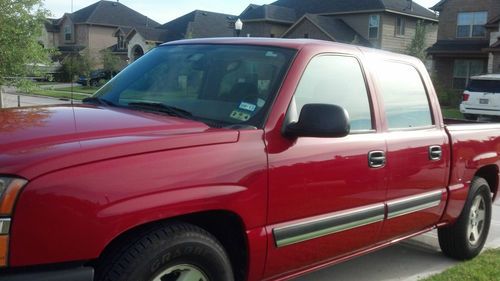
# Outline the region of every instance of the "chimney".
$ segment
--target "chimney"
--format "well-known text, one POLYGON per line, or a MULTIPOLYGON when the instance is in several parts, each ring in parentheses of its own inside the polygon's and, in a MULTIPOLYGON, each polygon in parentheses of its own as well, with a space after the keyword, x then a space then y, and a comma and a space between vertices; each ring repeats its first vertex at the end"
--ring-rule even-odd
POLYGON ((413 11, 413 0, 407 0, 408 4, 406 9, 408 10, 413 11))

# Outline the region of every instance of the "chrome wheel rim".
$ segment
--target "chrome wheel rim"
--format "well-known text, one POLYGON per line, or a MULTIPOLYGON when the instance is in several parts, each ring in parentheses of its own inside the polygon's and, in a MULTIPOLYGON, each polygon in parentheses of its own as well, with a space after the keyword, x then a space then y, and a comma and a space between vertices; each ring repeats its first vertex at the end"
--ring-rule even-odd
POLYGON ((185 265, 178 265, 170 267, 164 270, 155 276, 151 281, 210 281, 204 272, 197 267, 196 266, 184 264, 185 265))
POLYGON ((467 230, 469 245, 475 246, 481 242, 481 238, 483 233, 486 215, 486 205, 484 200, 482 196, 478 195, 474 200, 472 204, 469 216, 469 221, 467 230))

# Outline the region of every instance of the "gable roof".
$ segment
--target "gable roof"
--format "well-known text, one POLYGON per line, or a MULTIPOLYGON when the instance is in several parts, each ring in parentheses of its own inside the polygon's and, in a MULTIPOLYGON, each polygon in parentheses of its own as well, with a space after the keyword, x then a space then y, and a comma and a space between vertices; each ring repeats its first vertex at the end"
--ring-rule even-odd
POLYGON ((194 38, 225 37, 234 36, 234 23, 237 19, 237 16, 233 15, 212 12, 197 10, 192 12, 171 21, 157 28, 166 30, 165 38, 165 42, 187 38, 187 37, 194 38))
POLYGON ((295 9, 290 8, 281 6, 271 5, 267 5, 257 6, 253 5, 248 7, 239 17, 244 21, 253 20, 276 21, 282 22, 293 23, 298 19, 297 14, 295 9))
POLYGON ((164 29, 139 27, 140 28, 134 28, 128 33, 127 38, 129 41, 136 33, 140 35, 141 35, 142 38, 147 41, 151 41, 158 42, 162 43, 167 41, 167 39, 168 31, 164 29))
POLYGON ((299 25, 304 21, 308 20, 334 41, 338 42, 351 44, 356 41, 358 45, 367 46, 372 46, 370 42, 353 29, 341 19, 330 16, 322 16, 311 14, 305 14, 302 18, 287 31, 284 33, 283 37, 285 37, 295 29, 299 25))
POLYGON ((271 4, 274 5, 281 6, 295 9, 299 15, 303 15, 306 13, 318 14, 322 15, 329 14, 335 14, 359 12, 367 12, 382 11, 399 13, 434 21, 438 20, 436 15, 431 11, 412 1, 412 6, 410 9, 408 0, 358 0, 354 1, 338 0, 310 0, 306 1, 300 0, 279 0, 271 4))
POLYGON ((146 27, 156 27, 160 24, 144 15, 143 15, 119 2, 101 0, 93 4, 70 14, 65 14, 71 19, 74 24, 90 24, 112 26, 146 27))

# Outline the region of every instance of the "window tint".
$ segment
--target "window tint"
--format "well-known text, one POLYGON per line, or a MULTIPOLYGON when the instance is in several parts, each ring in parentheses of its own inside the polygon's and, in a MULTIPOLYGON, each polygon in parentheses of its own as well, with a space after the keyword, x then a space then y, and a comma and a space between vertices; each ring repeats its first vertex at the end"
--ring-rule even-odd
MULTIPOLYGON (((295 111, 298 115, 304 105, 312 103, 335 104, 343 107, 348 111, 351 122, 351 130, 368 130, 372 129, 372 125, 370 107, 367 90, 361 68, 357 60, 353 57, 339 56, 319 56, 312 60, 305 71, 296 91, 292 105, 296 107, 290 109, 295 111)), ((330 121, 335 122, 335 120, 330 121)))
POLYGON ((468 91, 473 92, 477 92, 496 93, 500 93, 500 80, 486 80, 472 79, 469 84, 467 88, 468 91))
POLYGON ((430 108, 426 92, 420 76, 418 72, 414 67, 405 64, 390 62, 382 62, 378 73, 383 101, 388 123, 389 129, 395 129, 432 126, 432 121, 430 108))

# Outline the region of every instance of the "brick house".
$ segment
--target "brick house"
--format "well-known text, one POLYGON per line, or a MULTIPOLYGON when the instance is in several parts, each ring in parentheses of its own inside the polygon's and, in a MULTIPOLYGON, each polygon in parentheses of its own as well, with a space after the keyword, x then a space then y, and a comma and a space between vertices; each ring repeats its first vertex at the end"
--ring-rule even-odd
POLYGON ((269 5, 251 5, 239 16, 244 24, 242 33, 247 36, 264 37, 309 38, 326 40, 370 46, 394 52, 405 53, 414 35, 417 22, 421 21, 426 27, 427 34, 426 39, 426 46, 431 46, 437 41, 437 27, 438 19, 435 14, 410 0, 359 0, 355 1, 335 0, 279 0, 269 5))
POLYGON ((500 43, 499 39, 500 33, 499 27, 500 17, 500 0, 442 0, 431 9, 439 12, 440 19, 437 43, 427 50, 434 60, 434 67, 437 84, 444 88, 460 91, 465 88, 470 77, 475 75, 500 71, 500 43))
POLYGON ((45 24, 45 29, 39 42, 46 47, 58 49, 64 55, 79 53, 87 50, 96 63, 100 62, 100 51, 107 49, 111 49, 116 55, 120 55, 125 61, 127 58, 127 48, 117 40, 117 29, 130 30, 134 28, 152 28, 161 25, 154 21, 117 1, 107 1, 102 0, 79 10, 73 13, 65 13, 61 19, 48 19, 45 24))

